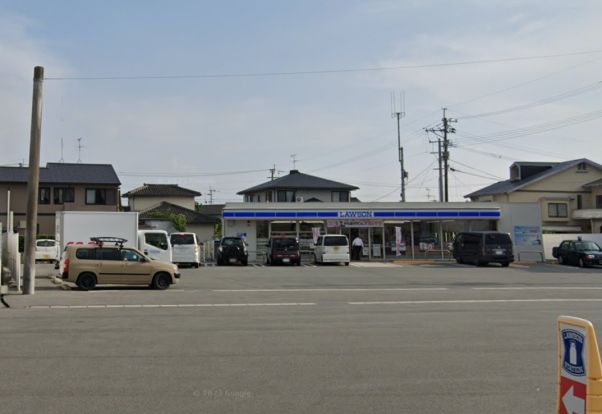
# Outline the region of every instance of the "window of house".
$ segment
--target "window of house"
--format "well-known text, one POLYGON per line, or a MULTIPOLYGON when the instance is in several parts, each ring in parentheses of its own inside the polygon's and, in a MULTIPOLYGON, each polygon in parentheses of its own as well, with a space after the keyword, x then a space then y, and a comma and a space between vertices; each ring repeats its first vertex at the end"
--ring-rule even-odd
POLYGON ((587 169, 587 164, 584 162, 582 162, 578 164, 577 169, 579 171, 586 171, 587 169))
POLYGON ((596 209, 602 209, 602 195, 597 195, 596 198, 596 209))
POLYGON ((548 217, 553 218, 567 218, 568 216, 568 207, 566 203, 549 203, 548 206, 548 217))
POLYGON ((578 196, 577 194, 577 209, 582 209, 583 207, 583 196, 579 194, 578 196))
POLYGON ((74 187, 56 187, 53 189, 54 195, 54 204, 59 204, 70 203, 74 202, 74 187))
POLYGON ((334 202, 348 202, 349 200, 349 193, 345 191, 334 191, 332 192, 331 201, 334 202))
POLYGON ((289 190, 279 190, 277 194, 277 201, 280 202, 295 202, 295 191, 289 190))
POLYGON ((50 188, 46 187, 40 187, 39 190, 39 204, 50 204, 51 196, 50 188))
POLYGON ((111 205, 115 204, 116 200, 115 189, 109 189, 87 188, 86 191, 86 204, 99 205, 111 205))
POLYGON ((272 192, 266 192, 265 195, 266 202, 270 202, 274 201, 272 199, 272 192))
POLYGON ((254 194, 250 194, 248 197, 248 201, 250 202, 254 202, 254 194))

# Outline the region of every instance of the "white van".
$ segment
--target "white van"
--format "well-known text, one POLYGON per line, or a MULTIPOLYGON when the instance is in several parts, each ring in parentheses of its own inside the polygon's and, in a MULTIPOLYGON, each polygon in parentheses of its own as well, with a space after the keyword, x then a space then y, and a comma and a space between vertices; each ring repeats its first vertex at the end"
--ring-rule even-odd
POLYGON ((170 233, 170 240, 173 252, 172 255, 173 263, 180 265, 189 265, 195 268, 198 268, 200 264, 200 255, 197 237, 195 233, 178 232, 180 233, 170 233))
POLYGON ((172 248, 169 237, 167 232, 162 230, 138 230, 138 248, 146 255, 153 259, 168 262, 172 262, 172 248))
POLYGON ((59 259, 59 248, 58 244, 55 240, 51 239, 37 239, 35 246, 35 261, 41 261, 53 263, 57 262, 59 259))
POLYGON ((314 248, 314 257, 315 263, 344 263, 348 266, 350 262, 349 246, 349 242, 346 236, 341 234, 331 234, 319 236, 314 248))

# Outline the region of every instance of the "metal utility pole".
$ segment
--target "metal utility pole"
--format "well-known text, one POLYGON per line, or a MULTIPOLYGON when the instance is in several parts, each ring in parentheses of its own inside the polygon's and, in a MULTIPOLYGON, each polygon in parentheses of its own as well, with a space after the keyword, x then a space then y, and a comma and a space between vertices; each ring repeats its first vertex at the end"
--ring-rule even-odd
POLYGON ((213 204, 213 195, 216 191, 216 190, 210 187, 208 191, 209 195, 209 204, 213 204))
POLYGON ((403 148, 401 144, 400 127, 400 121, 405 115, 405 102, 404 95, 400 93, 399 102, 400 107, 398 111, 394 93, 391 93, 391 103, 392 117, 396 118, 397 124, 398 153, 398 160, 400 164, 400 180, 401 184, 400 186, 401 190, 400 195, 401 202, 406 202, 406 191, 405 186, 408 175, 404 168, 404 153, 403 148))
POLYGON ((37 228, 38 194, 39 190, 39 174, 41 135, 42 107, 42 90, 44 74, 44 68, 38 65, 34 69, 32 111, 31 129, 30 136, 30 150, 27 195, 28 193, 24 254, 24 273, 23 294, 35 294, 35 247, 37 228))
MULTIPOLYGON (((445 202, 449 202, 449 148, 451 145, 447 135, 457 132, 454 128, 449 125, 458 121, 456 119, 448 118, 446 116, 446 108, 443 108, 443 112, 442 123, 440 127, 426 129, 427 132, 432 132, 438 137, 437 141, 438 145, 439 180, 440 192, 440 201, 445 202)), ((428 142, 434 143, 432 140, 428 142)))

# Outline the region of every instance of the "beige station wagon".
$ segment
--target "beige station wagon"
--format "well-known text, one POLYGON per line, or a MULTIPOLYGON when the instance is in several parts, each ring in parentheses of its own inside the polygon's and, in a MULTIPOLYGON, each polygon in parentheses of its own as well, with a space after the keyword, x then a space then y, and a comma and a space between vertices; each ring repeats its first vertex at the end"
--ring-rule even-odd
POLYGON ((171 263, 153 260, 134 248, 123 247, 119 244, 107 246, 105 242, 99 242, 95 244, 83 245, 71 245, 66 248, 62 277, 64 281, 75 283, 81 290, 89 290, 94 289, 96 285, 107 284, 119 284, 146 285, 161 290, 166 289, 180 278, 177 266, 171 263))

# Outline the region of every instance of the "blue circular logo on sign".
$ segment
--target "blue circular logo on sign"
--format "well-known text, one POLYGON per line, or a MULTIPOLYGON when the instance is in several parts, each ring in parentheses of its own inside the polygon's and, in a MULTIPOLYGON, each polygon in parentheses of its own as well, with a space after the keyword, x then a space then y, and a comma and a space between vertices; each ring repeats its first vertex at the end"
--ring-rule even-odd
POLYGON ((561 331, 561 336, 564 346, 563 364, 562 365, 565 371, 574 376, 585 376, 585 369, 583 357, 584 341, 585 340, 584 336, 581 332, 571 329, 565 329, 561 331))

